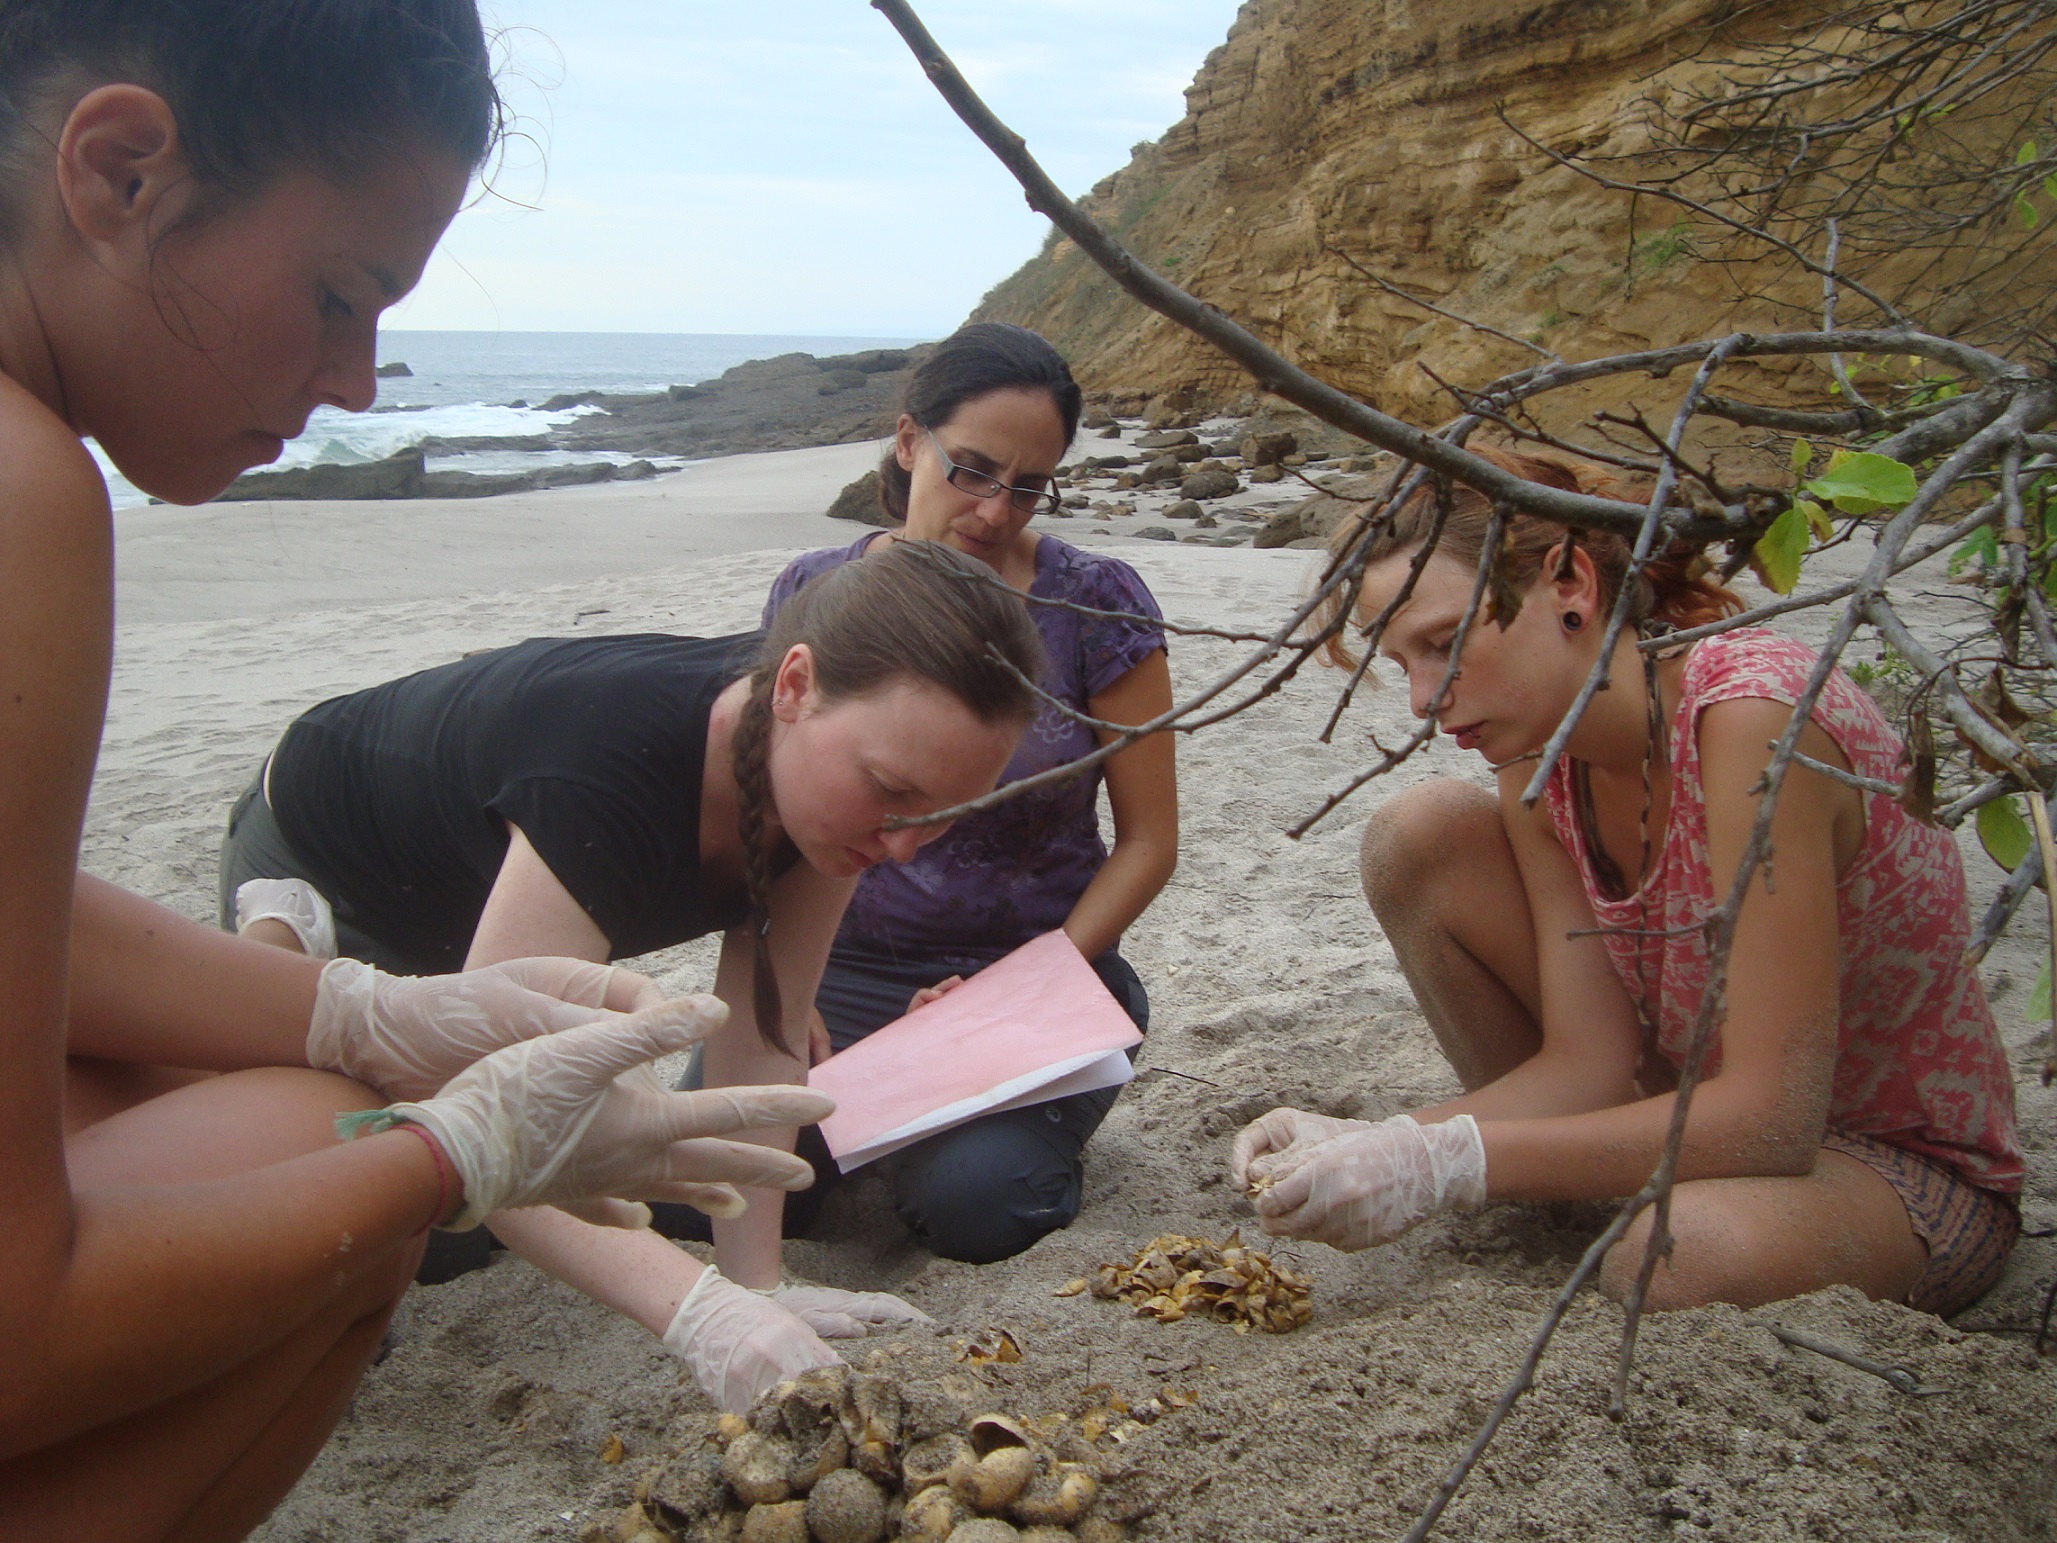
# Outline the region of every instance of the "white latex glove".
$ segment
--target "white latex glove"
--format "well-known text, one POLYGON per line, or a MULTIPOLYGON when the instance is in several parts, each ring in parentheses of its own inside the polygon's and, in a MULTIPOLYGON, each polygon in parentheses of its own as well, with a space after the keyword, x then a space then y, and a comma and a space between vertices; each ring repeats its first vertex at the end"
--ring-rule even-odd
POLYGON ((811 1285, 782 1285, 762 1294, 803 1321, 813 1332, 825 1339, 855 1339, 910 1326, 932 1327, 935 1321, 915 1306, 889 1293, 856 1292, 811 1285))
POLYGON ((724 1412, 743 1413, 769 1388, 808 1369, 839 1364, 842 1359, 804 1322, 766 1297, 732 1283, 708 1266, 688 1292, 661 1339, 688 1366, 701 1390, 724 1412))
MULTIPOLYGON (((665 1000, 655 983, 633 972, 570 958, 531 958, 503 963, 461 974, 423 977, 393 976, 357 960, 336 959, 321 971, 307 1042, 309 1066, 339 1072, 397 1101, 430 1098, 451 1078, 482 1057, 510 1044, 655 1006, 665 1000)), ((689 998, 705 1025, 700 1038, 725 1022, 728 1009, 714 997, 689 998)))
POLYGON ((382 1129, 402 1120, 418 1124, 439 1140, 463 1184, 464 1206, 447 1228, 469 1230, 496 1208, 559 1204, 587 1220, 633 1225, 648 1218, 642 1206, 592 1205, 594 1201, 695 1200, 711 1185, 731 1184, 798 1191, 813 1181, 808 1163, 774 1148, 710 1138, 741 1130, 815 1123, 834 1110, 833 1099, 795 1086, 729 1088, 690 1093, 661 1093, 621 1074, 689 1045, 705 1033, 703 999, 686 999, 640 1012, 616 1023, 590 1023, 499 1049, 451 1079, 435 1098, 342 1117, 339 1130, 382 1129))
POLYGON ((1238 1187, 1247 1190, 1253 1181, 1269 1178, 1285 1156, 1299 1153, 1350 1131, 1371 1129, 1371 1122, 1331 1117, 1291 1108, 1276 1108, 1245 1127, 1234 1140, 1231 1158, 1232 1173, 1238 1187))
POLYGON ((333 912, 329 901, 304 880, 256 878, 239 885, 235 897, 236 928, 240 935, 258 920, 274 919, 289 927, 299 942, 303 953, 320 961, 336 958, 337 946, 333 912))
POLYGON ((1389 1241, 1430 1217, 1448 1209, 1473 1209, 1486 1200, 1486 1154, 1475 1120, 1467 1114, 1425 1127, 1404 1114, 1282 1156, 1272 1173, 1272 1185, 1255 1199, 1256 1208, 1265 1232, 1321 1241, 1351 1252, 1389 1241))

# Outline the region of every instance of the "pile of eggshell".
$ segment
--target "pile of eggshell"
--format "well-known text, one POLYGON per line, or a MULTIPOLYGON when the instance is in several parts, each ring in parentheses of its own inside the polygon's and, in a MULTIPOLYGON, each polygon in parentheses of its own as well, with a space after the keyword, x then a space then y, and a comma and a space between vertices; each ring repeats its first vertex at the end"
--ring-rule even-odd
POLYGON ((938 1419, 904 1408, 900 1386, 889 1377, 833 1367, 807 1373, 765 1394, 748 1417, 724 1416, 708 1448, 679 1457, 638 1485, 637 1501, 612 1524, 590 1527, 581 1543, 880 1543, 889 1538, 939 1543, 1123 1543, 1127 1528, 1096 1510, 1102 1478, 1091 1447, 1074 1435, 1057 1447, 1036 1430, 1001 1413, 983 1415, 962 1428, 936 1428, 938 1419))

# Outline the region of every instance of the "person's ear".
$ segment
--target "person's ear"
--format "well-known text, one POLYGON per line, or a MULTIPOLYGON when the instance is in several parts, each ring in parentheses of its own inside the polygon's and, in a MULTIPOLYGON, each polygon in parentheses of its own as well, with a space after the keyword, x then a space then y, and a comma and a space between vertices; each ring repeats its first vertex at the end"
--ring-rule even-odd
POLYGON ((902 412, 899 417, 895 433, 894 453, 896 461, 902 470, 911 474, 914 469, 923 430, 911 414, 902 412))
POLYGON ((777 721, 790 724, 812 714, 819 706, 815 668, 810 646, 803 643, 794 645, 787 651, 774 676, 772 699, 772 714, 777 721))
POLYGON ((101 86, 83 96, 66 118, 57 146, 58 192, 71 226, 92 246, 113 246, 166 225, 176 210, 168 206, 189 196, 191 172, 181 147, 176 118, 162 96, 133 83, 101 86))
POLYGON ((1567 564, 1564 541, 1554 546, 1543 557, 1540 588, 1548 597, 1559 618, 1577 614, 1582 625, 1598 620, 1603 603, 1598 571, 1584 543, 1572 541, 1567 564))

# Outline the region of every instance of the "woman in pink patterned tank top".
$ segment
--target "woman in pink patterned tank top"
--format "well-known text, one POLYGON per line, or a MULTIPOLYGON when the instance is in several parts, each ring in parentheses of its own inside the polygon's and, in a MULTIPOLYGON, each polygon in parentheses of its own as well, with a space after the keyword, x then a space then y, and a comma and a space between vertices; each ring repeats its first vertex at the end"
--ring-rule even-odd
MULTIPOLYGON (((1387 1240, 1439 1211, 1498 1200, 1605 1199, 1634 1193, 1654 1171, 1672 1116, 1675 1076, 1710 978, 1704 923, 1730 887, 1758 808, 1757 783, 1818 660, 1811 650, 1759 629, 1736 629, 1647 663, 1632 633, 1619 640, 1608 689, 1593 700, 1534 809, 1519 802, 1538 755, 1597 659, 1605 622, 1628 571, 1624 543, 1587 532, 1565 550, 1560 529, 1517 516, 1510 554, 1525 603, 1506 624, 1475 623, 1447 694, 1437 697, 1491 517, 1485 498, 1459 487, 1438 548, 1381 643, 1408 678, 1412 707, 1495 770, 1498 798, 1474 784, 1434 780, 1392 798, 1375 813, 1363 846, 1365 889, 1435 1034, 1468 1091, 1459 1099, 1375 1124, 1278 1109, 1241 1133, 1233 1160, 1268 1230, 1356 1248, 1387 1240)), ((1965 947, 1970 933, 1962 866, 1949 834, 1915 821, 1897 802, 1796 766, 1788 772, 1772 826, 1775 885, 1756 878, 1739 915, 1723 1017, 1690 1112, 1670 1221, 1678 1246, 1652 1282, 1650 1305, 1757 1304, 1840 1283, 1939 1313, 1964 1307, 1995 1281, 2017 1233, 2022 1161, 2015 1141, 2012 1074, 1965 947)), ((1798 741, 1804 756, 1873 780, 1898 782, 1903 748, 1869 698, 1834 671, 1798 741)), ((1741 608, 1678 555, 1645 567, 1631 605, 1640 622, 1690 627, 1741 608)), ((1434 515, 1426 496, 1404 509, 1372 551, 1359 613, 1369 619, 1398 594, 1434 515)), ((1487 452, 1515 474, 1562 487, 1606 492, 1605 473, 1552 458, 1487 452)), ((1606 1259, 1601 1288, 1624 1295, 1643 1257, 1648 1212, 1606 1259)))

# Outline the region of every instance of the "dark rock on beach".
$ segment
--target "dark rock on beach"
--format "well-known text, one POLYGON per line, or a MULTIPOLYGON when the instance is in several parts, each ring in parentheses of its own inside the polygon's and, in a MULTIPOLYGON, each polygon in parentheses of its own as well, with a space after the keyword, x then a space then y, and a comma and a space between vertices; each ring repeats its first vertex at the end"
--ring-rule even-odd
POLYGON ((844 519, 888 529, 895 523, 887 515, 881 502, 881 479, 878 471, 871 471, 846 486, 825 512, 828 518, 844 519))
POLYGON ((246 473, 220 495, 218 501, 309 500, 353 501, 434 498, 472 498, 615 481, 641 481, 657 475, 657 468, 645 459, 621 465, 605 461, 554 465, 509 473, 489 474, 426 470, 424 449, 416 446, 380 461, 348 465, 323 464, 280 471, 246 473))
POLYGON ((1382 476, 1362 475, 1351 477, 1332 477, 1324 480, 1325 491, 1278 511, 1255 536, 1253 545, 1263 548, 1283 547, 1300 540, 1326 539, 1342 521, 1365 507, 1365 501, 1376 497, 1386 481, 1382 476))
POLYGON ((380 379, 401 378, 411 378, 414 373, 406 362, 395 361, 390 363, 377 366, 374 372, 375 377, 380 379))

